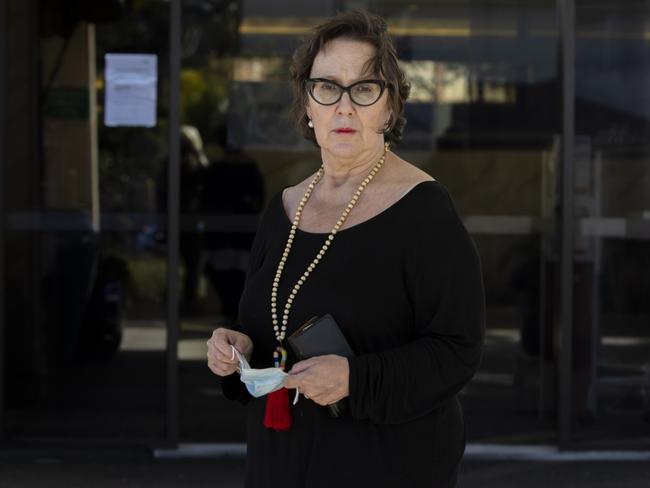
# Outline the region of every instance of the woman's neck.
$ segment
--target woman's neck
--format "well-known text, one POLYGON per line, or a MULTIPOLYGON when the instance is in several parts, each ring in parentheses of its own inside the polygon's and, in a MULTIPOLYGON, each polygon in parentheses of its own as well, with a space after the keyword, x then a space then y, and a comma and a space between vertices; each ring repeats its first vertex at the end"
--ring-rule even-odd
POLYGON ((322 157, 324 172, 319 185, 323 190, 328 191, 340 189, 350 186, 358 186, 377 163, 384 153, 384 147, 383 144, 376 149, 360 156, 354 159, 348 159, 337 158, 322 150, 322 157))

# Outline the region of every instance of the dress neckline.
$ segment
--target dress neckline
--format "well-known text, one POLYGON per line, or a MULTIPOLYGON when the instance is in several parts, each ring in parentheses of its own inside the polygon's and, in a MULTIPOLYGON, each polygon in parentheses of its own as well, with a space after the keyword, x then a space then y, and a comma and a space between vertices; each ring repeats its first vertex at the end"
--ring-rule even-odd
MULTIPOLYGON (((391 212, 406 200, 408 196, 412 194, 416 188, 420 187, 427 183, 439 183, 434 179, 432 180, 426 180, 418 182, 396 201, 380 212, 367 219, 352 226, 343 228, 337 232, 337 235, 347 232, 373 222, 391 212)), ((284 206, 283 197, 284 190, 290 187, 291 185, 284 187, 279 194, 279 204, 283 219, 290 227, 294 220, 288 216, 284 206)), ((295 232, 309 236, 327 236, 331 232, 315 232, 307 231, 297 228, 295 232)))

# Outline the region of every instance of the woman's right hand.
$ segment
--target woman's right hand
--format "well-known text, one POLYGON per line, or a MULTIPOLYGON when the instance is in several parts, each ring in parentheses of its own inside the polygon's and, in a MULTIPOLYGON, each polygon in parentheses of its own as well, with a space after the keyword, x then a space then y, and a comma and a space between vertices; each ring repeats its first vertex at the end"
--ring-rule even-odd
POLYGON ((218 328, 213 331, 211 338, 207 342, 208 350, 207 355, 208 361, 208 366, 213 373, 219 376, 227 376, 235 372, 239 365, 237 357, 233 355, 232 346, 249 361, 253 350, 253 343, 249 336, 240 332, 225 328, 218 328))

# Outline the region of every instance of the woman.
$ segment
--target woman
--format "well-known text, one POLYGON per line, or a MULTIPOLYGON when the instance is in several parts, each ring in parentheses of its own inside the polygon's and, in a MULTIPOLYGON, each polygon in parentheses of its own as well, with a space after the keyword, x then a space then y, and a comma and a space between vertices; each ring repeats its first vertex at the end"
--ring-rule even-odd
POLYGON ((319 146, 322 166, 313 176, 275 196, 263 214, 253 246, 250 267, 240 304, 236 330, 216 329, 208 343, 208 367, 221 377, 225 396, 248 404, 247 487, 454 487, 465 444, 465 430, 457 395, 478 368, 484 329, 484 295, 480 262, 473 241, 467 233, 444 186, 391 151, 389 145, 399 140, 405 123, 403 108, 409 91, 383 20, 365 11, 342 13, 318 27, 294 55, 291 78, 295 97, 294 111, 300 131, 319 146), (305 398, 290 407, 291 426, 282 430, 267 427, 269 397, 252 398, 235 373, 238 365, 231 346, 247 358, 254 369, 274 366, 273 354, 292 332, 314 315, 332 314, 355 352, 353 359, 329 354, 298 362, 289 350, 284 387, 300 391, 305 398), (349 414, 335 419, 325 406, 347 397, 349 414))

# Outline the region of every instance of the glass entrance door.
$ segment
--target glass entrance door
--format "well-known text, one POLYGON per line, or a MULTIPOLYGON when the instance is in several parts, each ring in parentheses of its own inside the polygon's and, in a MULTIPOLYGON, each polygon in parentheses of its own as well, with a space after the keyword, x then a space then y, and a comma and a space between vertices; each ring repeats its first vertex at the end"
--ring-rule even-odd
POLYGON ((576 1, 576 111, 575 184, 574 207, 577 220, 574 260, 575 275, 573 337, 573 439, 577 444, 593 446, 613 445, 647 449, 650 445, 650 280, 650 49, 648 41, 650 6, 648 2, 576 1))
POLYGON ((5 435, 12 440, 30 439, 143 441, 152 442, 165 437, 166 263, 164 188, 167 172, 167 97, 169 1, 91 2, 84 4, 9 0, 8 42, 16 53, 6 88, 11 97, 7 112, 7 153, 4 161, 6 206, 5 253, 5 378, 5 435), (112 79, 107 61, 109 54, 135 54, 150 64, 146 68, 113 64, 112 79), (150 121, 136 120, 136 107, 149 106, 150 121))
MULTIPOLYGON (((168 222, 170 2, 166 0, 89 2, 73 12, 53 2, 4 0, 8 15, 6 42, 12 49, 11 70, 6 72, 4 195, 4 434, 11 439, 54 439, 158 442, 178 428, 180 442, 242 442, 245 409, 222 398, 217 377, 205 365, 205 343, 215 326, 229 326, 235 319, 250 247, 261 210, 277 192, 304 179, 319 166, 319 151, 295 133, 287 111, 291 98, 287 75, 292 52, 308 29, 336 12, 330 3, 275 2, 271 10, 263 1, 182 1, 180 120, 179 339, 168 339, 168 222), (178 370, 169 369, 170 348, 176 348, 178 370), (179 419, 171 407, 176 391, 179 419)), ((650 371, 648 224, 650 209, 648 39, 650 8, 646 2, 576 2, 576 139, 574 164, 576 217, 574 323, 559 324, 559 258, 562 239, 557 220, 560 210, 560 96, 556 2, 453 1, 378 4, 375 10, 386 18, 411 85, 404 140, 394 151, 438 179, 449 191, 482 256, 488 308, 485 354, 479 373, 461 394, 468 425, 468 442, 555 444, 558 376, 557 331, 573 330, 572 411, 574 440, 590 444, 648 446, 650 371)), ((337 10, 354 7, 338 2, 337 10)))

